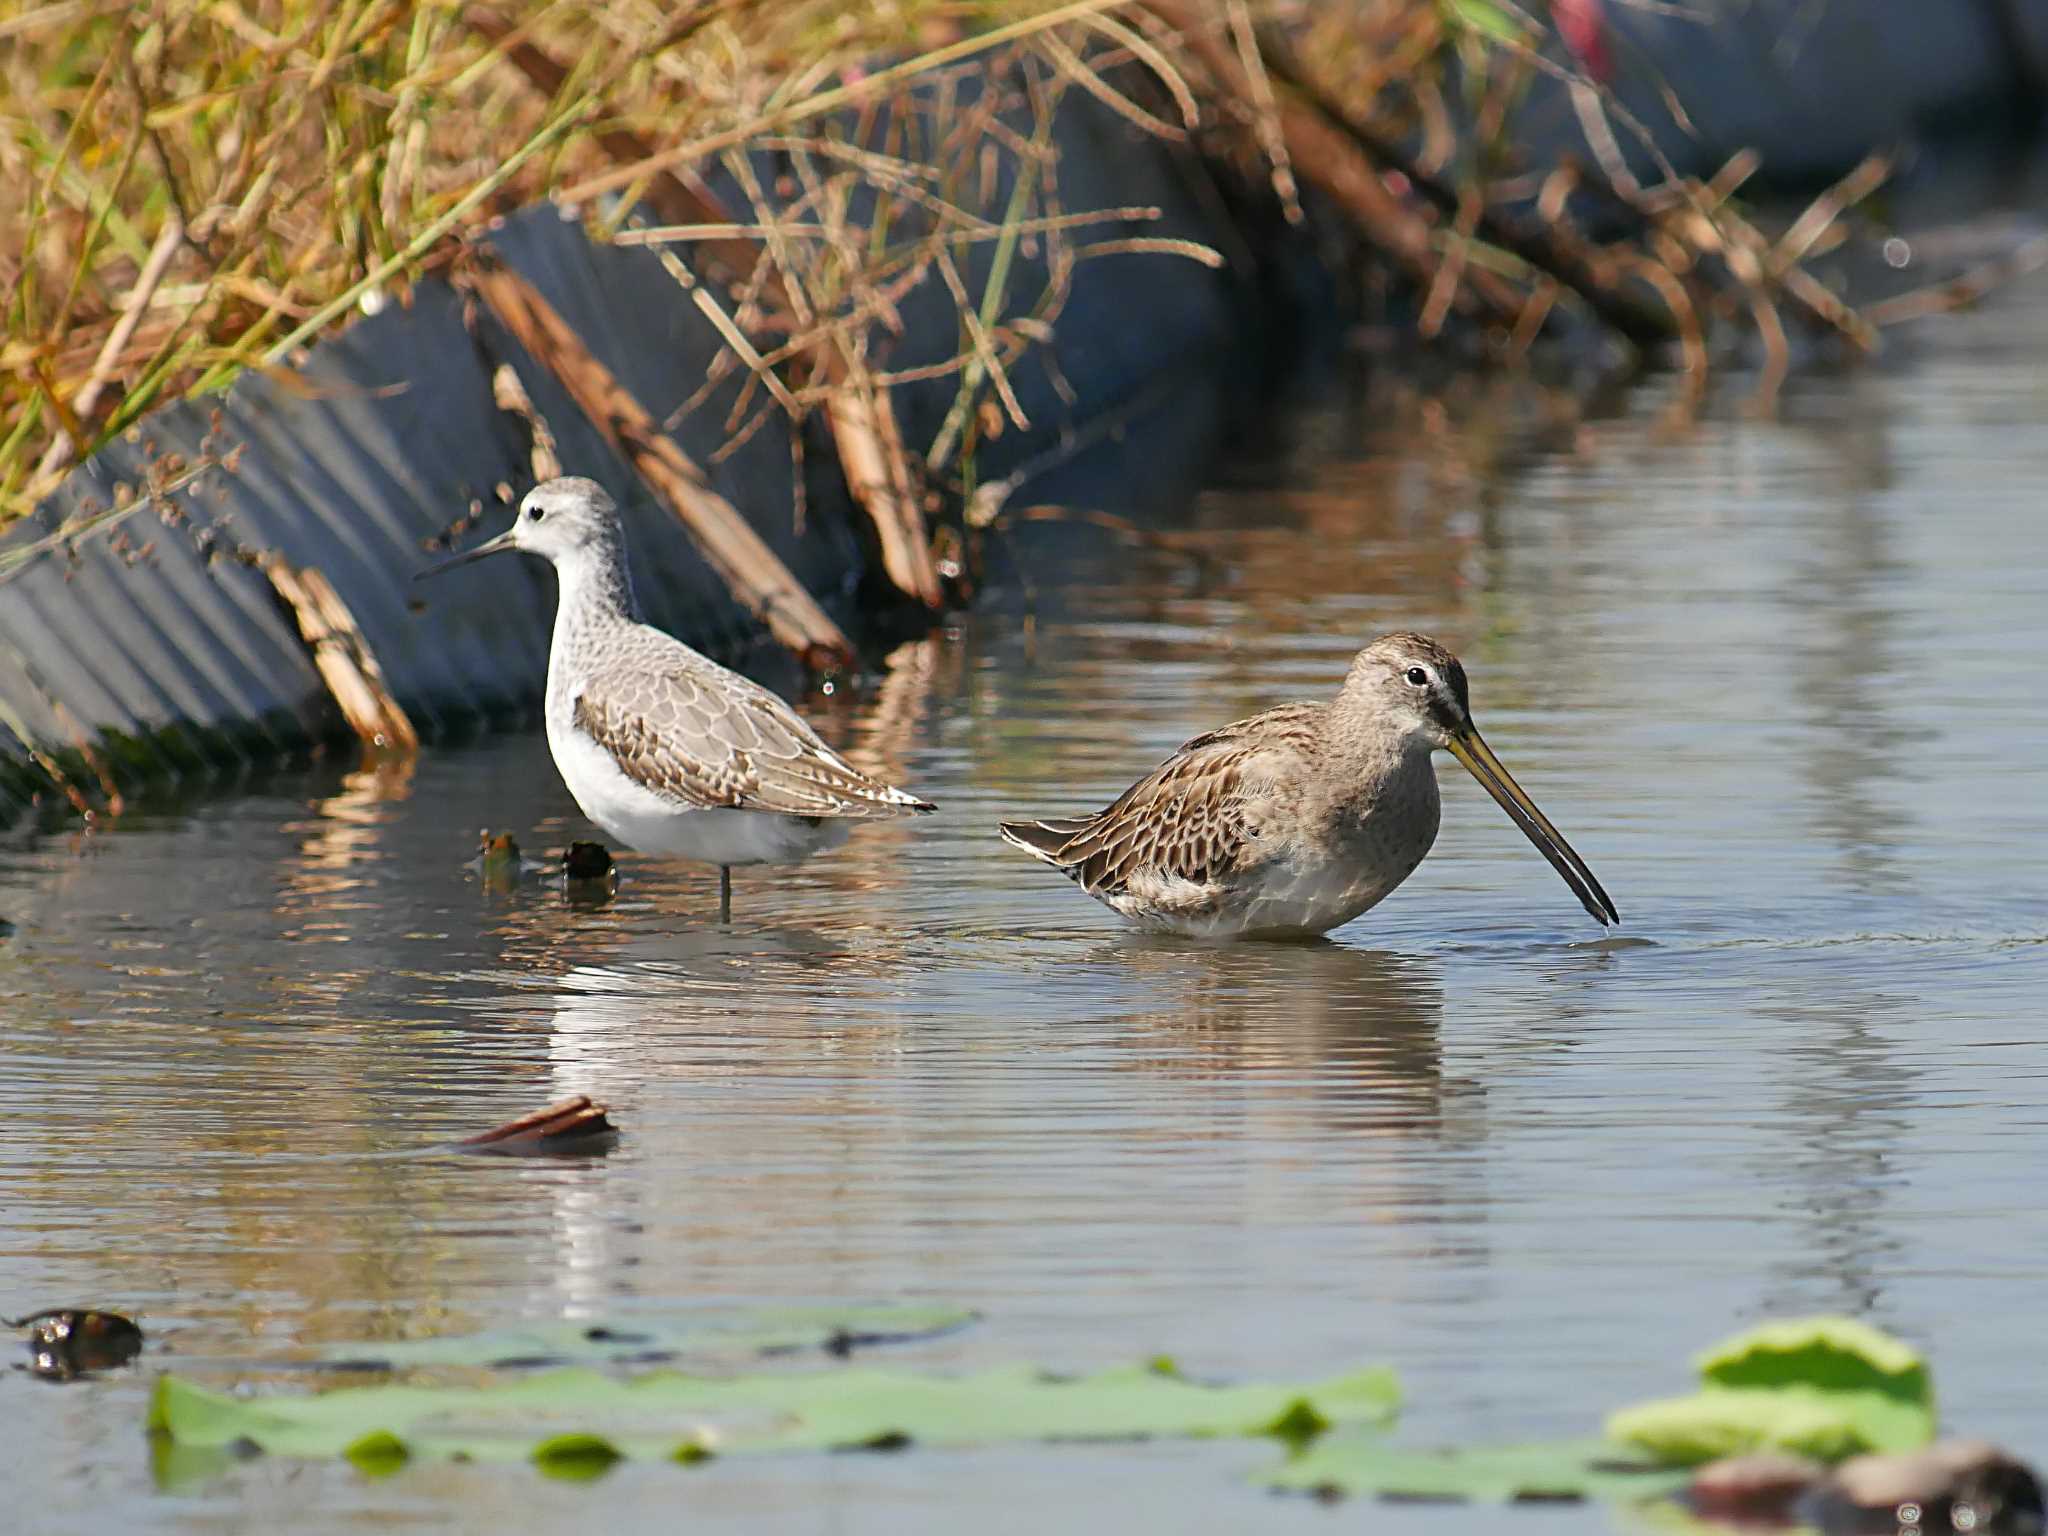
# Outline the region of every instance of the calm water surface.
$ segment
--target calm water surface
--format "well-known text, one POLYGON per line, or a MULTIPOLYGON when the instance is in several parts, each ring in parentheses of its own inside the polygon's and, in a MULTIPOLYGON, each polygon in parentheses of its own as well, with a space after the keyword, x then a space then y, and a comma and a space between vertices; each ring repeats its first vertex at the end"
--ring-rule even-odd
MULTIPOLYGON (((1083 1369, 1167 1351, 1195 1374, 1284 1376, 1389 1361, 1409 1389, 1403 1432, 1420 1441, 1578 1434, 1619 1403, 1682 1386, 1687 1352, 1761 1317, 1831 1309, 1869 1318, 1930 1350, 1951 1425, 2048 1456, 2038 1308, 2048 1257, 2038 1171, 2048 1096, 2048 436, 2048 290, 2035 283, 1878 371, 1804 380, 1774 422, 1744 414, 1739 379, 1689 427, 1654 387, 1597 420, 1529 390, 1468 384, 1441 400, 1331 387, 1297 409, 1185 517, 1195 555, 1080 533, 1026 550, 1042 603, 1028 636, 1014 593, 900 654, 877 690, 808 705, 855 755, 943 805, 917 828, 879 828, 795 874, 739 873, 733 929, 714 926, 715 876, 634 859, 610 908, 574 911, 544 885, 494 895, 464 871, 480 824, 513 828, 532 851, 586 834, 536 737, 500 739, 389 770, 286 775, 84 835, 11 833, 0 849, 8 1107, 0 1167, 0 1300, 8 1311, 87 1299, 144 1316, 150 1364, 710 1301, 932 1299, 980 1308, 980 1326, 892 1357, 941 1369, 1020 1359, 1083 1369), (1452 763, 1438 851, 1394 898, 1322 946, 1209 949, 1140 937, 990 835, 999 814, 1090 808, 1193 732, 1284 698, 1332 690, 1357 644, 1395 625, 1431 629, 1463 652, 1481 726, 1618 899, 1629 943, 1602 942, 1569 893, 1452 763), (615 1156, 565 1165, 401 1156, 574 1091, 607 1099, 627 1134, 615 1156)), ((141 1426, 150 1370, 66 1388, 0 1375, 17 1507, 35 1528, 225 1531, 319 1522, 360 1529, 670 1529, 686 1520, 797 1532, 1131 1527, 1496 1529, 1499 1513, 1322 1507, 1249 1488, 1270 1447, 1170 1445, 622 1467, 596 1488, 555 1485, 523 1469, 417 1468, 375 1483, 345 1467, 258 1461, 195 1483, 156 1487, 141 1426)), ((1528 1532, 1605 1529, 1618 1517, 1568 1509, 1515 1515, 1528 1532)))

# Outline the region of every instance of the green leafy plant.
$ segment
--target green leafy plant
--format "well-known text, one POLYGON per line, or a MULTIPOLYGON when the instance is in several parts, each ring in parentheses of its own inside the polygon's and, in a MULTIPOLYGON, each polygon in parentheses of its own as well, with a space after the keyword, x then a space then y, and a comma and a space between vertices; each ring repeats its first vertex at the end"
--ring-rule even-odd
MULTIPOLYGON (((1662 1499, 1684 1486, 1698 1461, 1769 1448, 1825 1459, 1918 1448, 1934 1436, 1934 1400, 1927 1366, 1909 1346, 1852 1319, 1818 1318, 1766 1325, 1731 1338, 1699 1357, 1700 1391, 1624 1409, 1609 1418, 1606 1437, 1498 1447, 1412 1448, 1385 1438, 1400 1399, 1392 1373, 1372 1368, 1313 1383, 1206 1384, 1184 1378, 1169 1359, 1066 1378, 1021 1365, 956 1376, 856 1367, 714 1375, 659 1371, 627 1379, 588 1369, 553 1370, 471 1385, 389 1384, 306 1395, 236 1396, 168 1375, 159 1382, 149 1411, 160 1467, 207 1466, 206 1458, 248 1445, 280 1456, 345 1457, 370 1474, 389 1473, 415 1459, 528 1460, 551 1477, 596 1478, 622 1458, 692 1462, 727 1454, 1187 1437, 1272 1437, 1288 1444, 1288 1458, 1258 1478, 1269 1487, 1322 1494, 1514 1502, 1662 1499)), ((633 1350, 756 1352, 812 1348, 864 1328, 877 1337, 916 1337, 963 1323, 970 1314, 933 1308, 775 1309, 635 1319, 631 1324, 564 1324, 416 1344, 406 1363, 465 1366, 559 1356, 625 1363, 633 1350)))
POLYGON ((1264 1480, 1275 1488, 1331 1495, 1375 1495, 1399 1499, 1517 1502, 1648 1499, 1674 1492, 1686 1482, 1686 1472, 1598 1438, 1499 1447, 1417 1448, 1390 1444, 1385 1438, 1359 1432, 1328 1435, 1269 1474, 1264 1480))
POLYGON ((1816 1318, 1769 1324, 1734 1337, 1698 1358, 1702 1389, 1690 1395, 1644 1403, 1613 1414, 1606 1425, 1610 1437, 1642 1448, 1674 1463, 1690 1464, 1755 1450, 1783 1450, 1832 1461, 1860 1452, 1907 1452, 1931 1441, 1936 1427, 1932 1383, 1923 1359, 1907 1345, 1865 1324, 1843 1318, 1816 1318))
POLYGON ((1867 1451, 1899 1452, 1931 1441, 1935 1423, 1931 1382, 1925 1364, 1910 1347, 1862 1323, 1838 1317, 1772 1323, 1735 1336, 1698 1357, 1702 1387, 1693 1394, 1641 1404, 1610 1415, 1603 1438, 1498 1447, 1416 1449, 1362 1433, 1332 1433, 1263 1476, 1270 1487, 1323 1494, 1513 1502, 1569 1500, 1653 1500, 1683 1488, 1694 1465, 1723 1456, 1772 1449, 1830 1461, 1867 1451))
POLYGON ((589 1475, 618 1458, 700 1460, 707 1454, 1009 1442, 1274 1435, 1294 1441, 1327 1425, 1388 1422, 1398 1407, 1398 1388, 1390 1372, 1374 1368, 1316 1383, 1213 1385, 1187 1380, 1163 1361, 1072 1377, 1016 1366, 955 1377, 863 1368, 713 1377, 662 1371, 624 1380, 589 1370, 554 1371, 481 1387, 380 1385, 307 1396, 236 1396, 169 1376, 159 1382, 150 1407, 150 1430, 185 1449, 250 1445, 275 1454, 305 1457, 347 1456, 368 1471, 387 1470, 413 1459, 533 1460, 545 1470, 589 1475))

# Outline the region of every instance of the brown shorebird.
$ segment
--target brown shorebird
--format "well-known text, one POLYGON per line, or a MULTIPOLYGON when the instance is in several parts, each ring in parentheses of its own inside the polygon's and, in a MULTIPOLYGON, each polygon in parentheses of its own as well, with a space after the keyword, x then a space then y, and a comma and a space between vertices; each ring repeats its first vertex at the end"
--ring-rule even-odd
POLYGON ((1429 852, 1439 829, 1441 801, 1430 753, 1447 749, 1478 779, 1602 924, 1619 923, 1618 912, 1590 870, 1500 763, 1471 722, 1465 670, 1447 648, 1419 633, 1382 635, 1356 655, 1341 691, 1329 703, 1290 703, 1194 738, 1105 809, 1077 819, 1002 823, 1005 840, 1060 870, 1115 911, 1148 928, 1203 938, 1310 937, 1347 923, 1394 891, 1429 852))
POLYGON ((933 805, 864 774, 837 755, 782 699, 640 620, 615 503, 599 484, 584 477, 561 477, 539 485, 526 496, 511 529, 476 548, 419 574, 428 575, 503 551, 522 551, 549 559, 560 584, 545 698, 546 731, 554 761, 583 814, 629 848, 719 865, 721 918, 729 921, 732 866, 797 862, 846 841, 852 822, 932 811, 933 805))

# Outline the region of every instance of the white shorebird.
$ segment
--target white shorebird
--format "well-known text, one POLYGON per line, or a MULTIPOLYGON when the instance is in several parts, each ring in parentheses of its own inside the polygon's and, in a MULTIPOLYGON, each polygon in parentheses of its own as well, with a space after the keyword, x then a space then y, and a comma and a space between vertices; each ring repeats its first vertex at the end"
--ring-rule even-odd
POLYGON ((1350 921, 1388 895, 1422 862, 1439 830, 1440 800, 1431 752, 1447 749, 1473 774, 1537 847, 1599 923, 1619 923, 1617 910, 1590 870, 1495 757, 1471 721, 1464 668, 1446 648, 1426 636, 1400 632, 1380 637, 1356 654, 1341 692, 1329 702, 1287 704, 1194 738, 1104 810, 1069 820, 1004 822, 1004 840, 1060 870, 1119 914, 1151 929, 1204 938, 1299 937, 1320 934, 1350 921))
POLYGON ((861 773, 836 754, 782 699, 642 621, 628 571, 621 524, 612 497, 590 478, 562 476, 528 492, 510 530, 419 574, 425 577, 497 553, 515 551, 544 556, 557 570, 559 593, 548 671, 544 719, 553 760, 586 817, 633 849, 718 865, 721 919, 729 921, 732 866, 797 862, 845 842, 851 823, 932 811, 933 805, 861 773))

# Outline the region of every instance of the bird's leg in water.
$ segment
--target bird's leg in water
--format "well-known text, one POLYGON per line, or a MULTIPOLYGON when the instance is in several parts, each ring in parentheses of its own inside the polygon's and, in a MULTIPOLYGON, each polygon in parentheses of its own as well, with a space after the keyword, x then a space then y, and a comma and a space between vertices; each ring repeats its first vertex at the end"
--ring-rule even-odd
POLYGON ((720 865, 720 923, 730 924, 731 919, 731 879, 730 866, 720 865))

